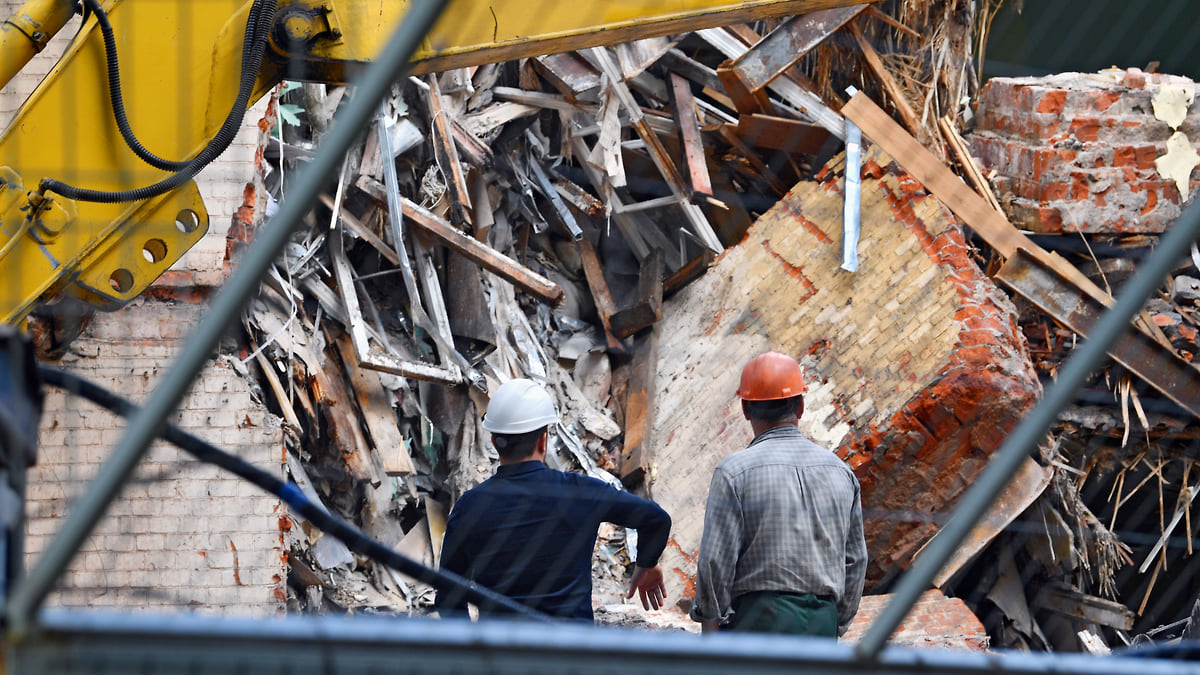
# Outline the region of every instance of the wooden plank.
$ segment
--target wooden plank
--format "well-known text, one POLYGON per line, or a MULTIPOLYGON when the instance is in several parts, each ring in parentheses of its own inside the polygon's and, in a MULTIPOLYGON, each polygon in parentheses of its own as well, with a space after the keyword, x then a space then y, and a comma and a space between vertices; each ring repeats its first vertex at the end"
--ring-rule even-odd
POLYGON ((778 150, 791 154, 817 155, 830 135, 827 130, 817 125, 791 119, 761 114, 739 115, 737 130, 738 135, 746 144, 756 147, 778 150))
POLYGON ((611 292, 592 243, 586 237, 576 242, 585 276, 590 290, 610 348, 617 348, 622 349, 618 339, 613 335, 610 324, 611 318, 617 311, 611 292))
POLYGON ((642 262, 638 281, 637 298, 633 306, 616 312, 610 319, 610 324, 613 334, 619 338, 627 338, 662 319, 663 273, 662 252, 657 248, 642 262))
POLYGON ((598 106, 591 104, 582 104, 568 99, 564 96, 509 87, 496 86, 492 91, 493 95, 498 99, 540 108, 559 110, 568 114, 585 113, 595 115, 598 106))
MULTIPOLYGON (((524 291, 550 305, 557 305, 564 298, 564 291, 554 283, 486 245, 464 234, 431 212, 408 200, 402 199, 402 209, 404 214, 414 226, 438 239, 454 252, 467 258, 491 272, 507 280, 524 291)), ((362 176, 355 184, 367 194, 386 205, 386 196, 383 185, 368 177, 362 176)))
POLYGON ((738 71, 726 65, 722 65, 717 68, 718 76, 736 111, 741 114, 759 113, 773 109, 772 105, 764 89, 754 90, 738 71))
POLYGON ((769 187, 780 195, 786 194, 789 188, 774 171, 765 165, 757 153, 747 146, 737 134, 734 125, 722 124, 717 127, 717 133, 735 148, 750 164, 761 178, 766 181, 769 187))
POLYGON ((1033 604, 1038 607, 1120 630, 1132 630, 1135 617, 1133 611, 1120 603, 1094 596, 1088 595, 1064 586, 1050 585, 1043 588, 1035 598, 1033 604))
POLYGON ((762 90, 772 81, 788 70, 813 48, 842 26, 867 8, 867 4, 858 4, 813 12, 789 18, 760 40, 744 54, 735 60, 729 67, 740 73, 743 80, 751 91, 762 90))
POLYGON ((701 254, 687 262, 663 281, 663 297, 669 297, 699 277, 706 273, 716 257, 711 251, 703 250, 701 254))
POLYGON ((633 487, 645 481, 653 461, 651 431, 653 427, 655 396, 655 379, 657 364, 658 327, 636 339, 629 383, 625 402, 624 439, 621 456, 620 478, 627 487, 633 487))
POLYGON ((598 314, 606 330, 608 330, 610 318, 617 310, 593 245, 588 239, 577 240, 577 245, 586 279, 591 290, 598 314))
MULTIPOLYGON (((820 97, 797 82, 786 74, 773 80, 766 87, 790 105, 842 140, 845 136, 844 118, 840 113, 829 108, 820 97)), ((736 59, 750 49, 732 36, 726 30, 717 28, 697 31, 697 35, 711 44, 731 59, 736 59)))
MULTIPOLYGON (((454 139, 446 111, 443 106, 437 76, 431 74, 427 79, 428 84, 427 99, 433 132, 433 149, 445 181, 451 210, 451 221, 458 226, 470 222, 468 217, 471 207, 466 182, 454 143, 454 139)), ((389 162, 393 158, 384 158, 389 162)))
MULTIPOLYGON (((394 265, 399 265, 399 258, 394 250, 346 209, 342 207, 339 212, 339 218, 344 225, 374 248, 387 260, 394 265)), ((333 199, 323 192, 318 198, 324 205, 332 210, 334 206, 333 199)))
POLYGON ((691 188, 691 199, 696 199, 698 195, 712 196, 712 182, 709 174, 694 100, 689 82, 682 76, 672 73, 670 79, 674 118, 678 127, 680 141, 683 147, 682 154, 688 182, 691 188))
POLYGON ((534 68, 563 95, 579 100, 589 97, 590 102, 594 99, 601 84, 600 74, 584 59, 574 51, 540 56, 532 60, 534 68))
POLYGON ((938 119, 939 128, 946 142, 952 153, 963 168, 965 174, 976 190, 996 210, 1003 213, 1003 209, 993 192, 986 178, 982 173, 964 141, 954 128, 950 116, 944 116, 938 119))
POLYGON ((337 344, 345 370, 346 376, 350 383, 364 420, 375 452, 381 460, 383 471, 387 476, 408 475, 415 473, 415 469, 406 447, 405 441, 397 426, 395 413, 387 399, 387 392, 382 383, 378 373, 360 368, 349 338, 343 334, 337 338, 337 344))
POLYGON ((890 101, 910 133, 917 134, 920 127, 920 120, 909 104, 904 91, 890 74, 881 58, 865 36, 856 22, 849 25, 848 29, 856 41, 863 56, 868 66, 879 80, 890 101))
MULTIPOLYGON (((382 483, 382 474, 377 468, 371 456, 371 449, 362 430, 354 399, 347 390, 334 344, 336 340, 330 339, 326 351, 327 357, 323 367, 309 367, 310 385, 319 404, 318 409, 325 422, 333 446, 340 454, 346 469, 355 479, 365 481, 376 487, 382 483)), ((324 327, 329 333, 329 323, 324 327)))
POLYGON ((702 63, 690 58, 680 50, 676 48, 668 51, 660 60, 660 64, 674 74, 678 74, 705 88, 717 90, 722 86, 716 71, 702 63))

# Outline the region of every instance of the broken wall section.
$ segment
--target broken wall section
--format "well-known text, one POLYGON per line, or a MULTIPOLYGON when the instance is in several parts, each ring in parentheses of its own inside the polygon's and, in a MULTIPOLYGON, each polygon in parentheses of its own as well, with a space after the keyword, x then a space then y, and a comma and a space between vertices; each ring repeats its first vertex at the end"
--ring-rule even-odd
POLYGON ((1131 69, 1090 73, 1067 73, 1038 78, 992 78, 979 94, 977 122, 968 142, 986 172, 995 172, 992 183, 1014 225, 1040 233, 1079 232, 1125 234, 1162 232, 1179 216, 1189 193, 1200 185, 1191 173, 1198 159, 1192 147, 1200 137, 1200 110, 1189 110, 1196 85, 1186 78, 1131 69))
POLYGON ((1012 304, 973 264, 960 227, 943 207, 882 154, 870 154, 864 170, 859 272, 840 271, 842 207, 838 163, 823 173, 821 182, 801 182, 782 202, 758 220, 740 246, 727 250, 709 273, 669 301, 660 330, 673 338, 660 346, 653 439, 656 450, 655 499, 674 516, 674 538, 663 565, 668 568, 670 602, 690 599, 709 480, 716 463, 752 440, 735 393, 741 366, 756 354, 770 348, 797 356, 807 372, 809 387, 801 430, 847 460, 861 480, 870 562, 868 590, 879 587, 908 563, 915 550, 934 532, 994 449, 1041 393, 1015 324, 1012 304))

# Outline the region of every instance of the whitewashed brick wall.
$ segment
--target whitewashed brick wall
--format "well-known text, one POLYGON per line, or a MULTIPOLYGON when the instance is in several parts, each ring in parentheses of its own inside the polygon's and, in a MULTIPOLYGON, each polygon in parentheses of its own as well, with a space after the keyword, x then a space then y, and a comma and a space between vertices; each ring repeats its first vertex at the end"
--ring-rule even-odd
MULTIPOLYGON (((279 523, 284 514, 280 500, 212 465, 200 463, 170 444, 156 443, 129 484, 81 550, 50 603, 74 606, 199 610, 261 615, 284 611, 286 572, 279 523)), ((84 400, 50 388, 41 428, 39 462, 29 473, 27 562, 34 565, 78 497, 125 433, 126 421, 84 400)), ((117 313, 101 315, 57 365, 139 403, 152 393, 205 308, 199 305, 139 300, 117 313)), ((210 363, 172 421, 187 431, 280 477, 285 453, 279 421, 253 400, 226 358, 210 363)))

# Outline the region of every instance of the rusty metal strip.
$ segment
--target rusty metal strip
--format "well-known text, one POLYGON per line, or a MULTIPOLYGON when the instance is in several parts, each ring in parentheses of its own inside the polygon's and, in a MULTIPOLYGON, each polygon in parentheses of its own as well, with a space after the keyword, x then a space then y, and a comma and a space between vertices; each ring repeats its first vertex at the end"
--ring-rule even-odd
MULTIPOLYGON (((1086 337, 1099 320, 1106 308, 1098 301, 1085 294, 1024 248, 1017 248, 997 273, 996 278, 1067 328, 1086 337)), ((1141 332, 1132 329, 1118 339, 1108 351, 1112 358, 1168 398, 1195 416, 1200 417, 1200 371, 1141 332)))

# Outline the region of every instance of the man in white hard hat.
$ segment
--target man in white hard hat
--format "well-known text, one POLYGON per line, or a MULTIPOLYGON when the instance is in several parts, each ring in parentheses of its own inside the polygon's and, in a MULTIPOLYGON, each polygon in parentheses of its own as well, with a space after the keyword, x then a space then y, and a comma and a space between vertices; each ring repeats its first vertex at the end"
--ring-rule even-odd
MULTIPOLYGON (((671 518, 660 506, 588 476, 549 469, 544 463, 548 428, 559 421, 548 391, 529 379, 513 379, 500 386, 492 397, 483 422, 501 459, 497 474, 463 494, 453 507, 446 524, 440 567, 551 616, 592 622, 591 581, 592 559, 599 523, 608 522, 637 530, 639 544, 635 569, 627 597, 639 592, 644 609, 660 609, 665 593, 662 573, 657 563, 669 537, 671 518)), ((438 594, 436 605, 442 615, 467 609, 465 600, 453 591, 438 594)), ((480 615, 500 613, 501 609, 480 607, 480 615)))

